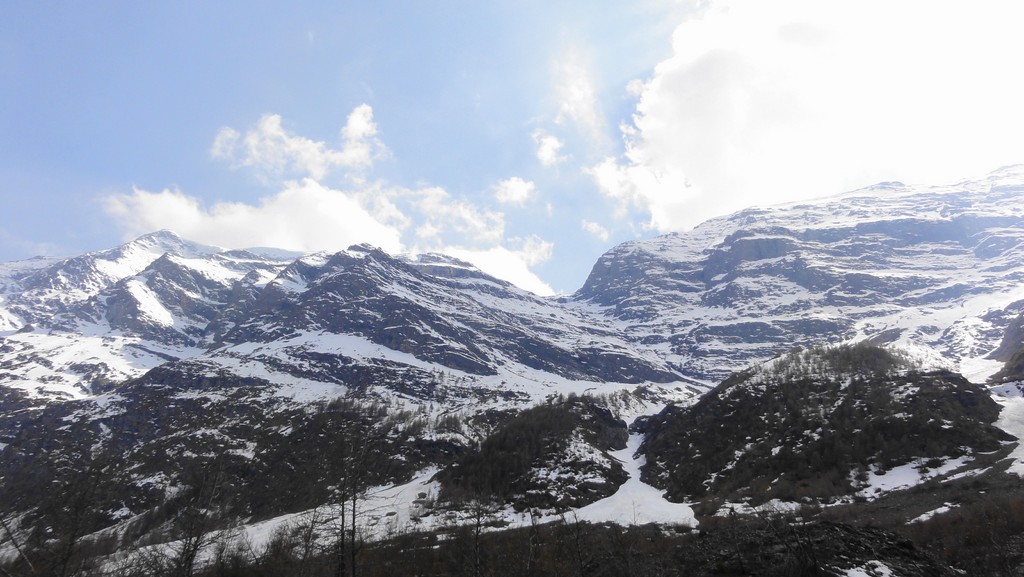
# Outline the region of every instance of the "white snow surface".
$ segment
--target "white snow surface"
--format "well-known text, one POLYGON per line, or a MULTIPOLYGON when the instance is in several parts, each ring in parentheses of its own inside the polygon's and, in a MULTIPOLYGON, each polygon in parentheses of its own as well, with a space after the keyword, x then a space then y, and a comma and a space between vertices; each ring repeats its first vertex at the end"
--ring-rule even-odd
POLYGON ((191 344, 184 331, 199 334, 207 323, 199 317, 186 315, 177 299, 181 297, 205 304, 217 305, 187 285, 167 288, 169 297, 158 294, 150 283, 149 267, 163 256, 202 282, 211 282, 227 291, 248 272, 255 271, 264 276, 271 270, 284 264, 191 243, 165 230, 142 237, 116 248, 67 259, 40 259, 0 264, 0 340, 3 344, 0 363, 4 370, 0 384, 27 391, 40 399, 88 397, 90 383, 100 376, 112 383, 136 377, 168 360, 196 357, 207 348, 199 343, 191 344), (116 297, 121 310, 137 310, 134 327, 146 326, 169 335, 181 335, 175 339, 111 325, 108 308, 116 297))
POLYGON ((841 574, 845 577, 893 577, 894 574, 890 568, 880 561, 874 560, 868 562, 861 566, 847 569, 841 574))
POLYGON ((992 388, 993 398, 1003 407, 995 426, 1013 436, 1017 437, 1019 441, 1016 447, 1009 457, 1013 460, 1013 464, 1009 467, 1008 471, 1024 478, 1024 396, 1021 391, 1021 387, 1024 383, 1009 383, 992 388))
POLYGON ((630 435, 626 448, 610 454, 622 463, 624 468, 629 475, 629 479, 611 496, 579 509, 576 513, 579 519, 594 522, 603 522, 608 521, 626 525, 653 523, 686 525, 696 528, 697 522, 692 508, 686 504, 669 502, 664 496, 664 492, 640 481, 640 468, 647 462, 645 457, 633 457, 643 441, 643 435, 634 433, 630 435))
MULTIPOLYGON (((642 383, 638 384, 577 380, 529 367, 508 359, 497 366, 495 375, 475 375, 437 363, 423 360, 413 355, 377 344, 362 336, 315 331, 306 331, 269 343, 245 343, 201 354, 193 360, 209 367, 211 374, 222 368, 237 376, 260 378, 282 387, 280 395, 303 399, 324 399, 324 389, 335 393, 345 390, 337 385, 295 376, 272 367, 290 367, 298 371, 310 368, 308 362, 299 358, 298 354, 311 352, 335 355, 370 364, 390 364, 399 368, 411 368, 444 376, 450 382, 461 382, 490 390, 522 393, 514 404, 523 406, 540 402, 557 395, 610 394, 636 389, 639 385, 656 392, 662 400, 649 402, 633 398, 629 404, 613 408, 618 416, 630 422, 638 415, 658 412, 667 400, 685 403, 694 399, 694 393, 676 383, 642 383), (311 397, 303 391, 315 391, 311 397)), ((507 405, 507 401, 494 398, 477 404, 477 408, 493 405, 507 405)), ((446 409, 465 408, 456 403, 446 409)))
POLYGON ((926 469, 922 467, 924 461, 918 460, 881 472, 875 468, 869 472, 866 484, 858 491, 857 495, 872 500, 888 492, 910 488, 925 482, 930 479, 944 475, 968 464, 972 459, 968 456, 946 460, 942 465, 933 469, 926 469))
POLYGON ((946 513, 957 507, 957 504, 947 502, 942 506, 926 512, 911 520, 907 523, 918 523, 926 521, 937 515, 946 513))
POLYGON ((185 357, 200 354, 202 349, 164 345, 96 326, 96 331, 82 334, 35 331, 18 333, 4 338, 3 343, 9 349, 8 358, 31 357, 18 361, 8 361, 4 367, 18 376, 5 378, 2 385, 23 390, 39 397, 82 398, 90 396, 80 368, 83 364, 103 367, 105 375, 115 382, 139 376, 148 370, 166 362, 166 357, 185 357), (30 360, 36 355, 41 356, 46 362, 30 360))
POLYGON ((127 282, 127 286, 129 291, 138 303, 140 312, 144 317, 162 326, 173 326, 175 323, 175 319, 171 312, 166 309, 155 294, 144 284, 139 280, 134 279, 127 282))

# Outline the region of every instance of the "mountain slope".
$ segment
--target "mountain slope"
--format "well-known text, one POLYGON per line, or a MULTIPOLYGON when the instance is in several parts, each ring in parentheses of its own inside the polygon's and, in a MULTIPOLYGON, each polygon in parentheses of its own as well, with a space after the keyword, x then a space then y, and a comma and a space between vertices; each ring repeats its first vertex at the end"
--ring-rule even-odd
POLYGON ((387 380, 412 396, 428 398, 442 377, 459 382, 462 393, 476 389, 480 398, 500 392, 502 382, 533 383, 525 398, 576 390, 603 383, 674 383, 679 377, 653 356, 621 338, 609 324, 487 276, 466 263, 434 254, 402 259, 365 246, 333 254, 314 254, 287 263, 243 251, 223 251, 186 242, 167 232, 145 236, 122 247, 37 267, 20 263, 6 268, 5 319, 11 320, 0 350, 0 384, 41 394, 77 397, 106 390, 112 385, 169 361, 195 362, 209 370, 233 371, 241 377, 275 377, 289 384, 297 379, 359 388, 387 380), (381 369, 393 374, 382 379, 381 369))
POLYGON ((23 263, 0 266, 0 276, 7 278, 0 307, 14 324, 0 334, 0 385, 25 390, 37 395, 76 398, 105 391, 116 384, 168 361, 198 354, 203 349, 205 327, 240 285, 266 283, 285 264, 242 251, 226 251, 189 242, 166 230, 146 235, 117 248, 61 260, 25 272, 23 263))
POLYGON ((689 232, 624 243, 601 257, 574 302, 617 322, 631 341, 642 342, 685 375, 709 386, 754 361, 767 360, 794 346, 810 346, 847 339, 895 343, 925 357, 929 364, 943 366, 981 380, 999 368, 999 363, 986 357, 997 347, 1007 325, 1024 308, 1024 166, 1013 166, 997 171, 982 179, 941 187, 906 186, 899 183, 885 183, 835 197, 767 208, 756 208, 706 222, 689 232))
POLYGON ((860 494, 874 498, 876 490, 910 487, 927 479, 978 468, 974 461, 1003 449, 1003 444, 1016 440, 993 426, 1001 410, 985 389, 945 371, 921 372, 909 360, 870 344, 798 351, 729 378, 689 408, 667 408, 645 425, 647 437, 641 450, 647 457, 644 480, 667 490, 669 497, 685 501, 713 496, 759 503, 768 500, 832 499, 860 494))
POLYGON ((614 417, 608 409, 590 398, 572 397, 527 409, 507 421, 483 441, 478 451, 468 452, 437 477, 442 485, 442 498, 454 500, 463 499, 493 500, 503 504, 510 503, 518 511, 526 509, 564 511, 569 508, 578 508, 612 495, 627 477, 621 464, 608 455, 610 450, 626 448, 627 432, 626 423, 614 417))
MULTIPOLYGON (((985 390, 968 382, 988 376, 1019 350, 1024 298, 1024 169, 1017 167, 948 187, 909 187, 892 182, 832 198, 743 212, 707 222, 693 231, 623 244, 603 255, 580 292, 543 299, 443 255, 393 256, 368 246, 302 256, 267 250, 229 251, 194 244, 164 230, 117 247, 68 259, 41 259, 0 265, 0 517, 20 520, 42 552, 58 540, 46 530, 61 525, 65 501, 92 502, 82 527, 116 531, 132 545, 177 538, 179 512, 210 492, 211 477, 229 498, 206 509, 211 527, 272 522, 367 494, 374 485, 472 496, 551 513, 586 504, 585 519, 615 521, 632 495, 665 504, 655 484, 675 498, 866 498, 895 472, 921 478, 976 470, 1009 450, 1010 439, 991 426, 999 410, 985 390), (674 405, 647 422, 643 457, 630 458, 642 439, 635 426, 624 450, 625 423, 674 405), (866 339, 908 351, 904 357, 864 346, 822 350, 811 347, 866 339), (549 408, 572 394, 593 394, 562 412, 549 408), (812 351, 768 362, 798 345, 812 351), (645 484, 634 474, 646 457, 645 484)), ((419 515, 431 498, 416 498, 419 515)))

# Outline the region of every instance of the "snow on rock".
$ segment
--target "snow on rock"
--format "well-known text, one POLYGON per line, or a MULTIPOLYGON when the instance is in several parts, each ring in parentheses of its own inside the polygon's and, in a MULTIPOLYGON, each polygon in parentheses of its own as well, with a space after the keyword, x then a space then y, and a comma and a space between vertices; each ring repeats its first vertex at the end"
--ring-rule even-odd
POLYGON ((845 577, 893 577, 894 574, 890 568, 880 561, 875 560, 867 562, 863 565, 845 570, 842 574, 845 577))
POLYGON ((669 502, 664 496, 664 492, 640 481, 640 470, 647 458, 635 456, 643 440, 643 435, 634 433, 630 435, 626 448, 610 454, 622 463, 625 470, 629 475, 629 479, 611 496, 576 510, 574 515, 581 520, 596 522, 611 522, 627 525, 655 523, 687 525, 695 528, 697 524, 694 512, 687 504, 669 502))
POLYGON ((702 223, 691 231, 624 243, 603 254, 571 303, 616 321, 625 334, 656 352, 696 382, 713 383, 755 362, 766 360, 792 347, 871 339, 909 349, 917 348, 936 365, 965 372, 970 379, 979 383, 1000 367, 987 357, 998 345, 1010 320, 1024 308, 1024 252, 1024 177, 1018 170, 995 172, 983 178, 940 187, 887 183, 837 196, 770 207, 753 208, 702 223))
MULTIPOLYGON (((488 512, 489 518, 500 522, 496 526, 521 527, 535 522, 584 521, 596 523, 609 522, 630 525, 657 523, 697 527, 694 511, 688 505, 666 501, 659 490, 641 482, 639 470, 643 459, 633 457, 642 440, 642 435, 632 434, 625 449, 610 454, 622 462, 630 478, 611 496, 587 506, 561 514, 551 513, 534 518, 528 512, 518 513, 510 509, 488 512)), ((471 521, 472 512, 435 509, 434 504, 440 489, 439 484, 432 480, 438 469, 430 468, 416 474, 409 482, 397 486, 372 488, 359 500, 357 521, 361 537, 371 540, 379 540, 410 530, 435 530, 471 521)), ((257 551, 266 547, 278 533, 313 522, 328 527, 331 521, 339 516, 339 507, 328 505, 241 526, 225 536, 230 542, 243 543, 257 551)), ((173 548, 174 542, 150 546, 149 550, 173 548)), ((200 565, 211 560, 212 550, 207 550, 199 561, 200 565)), ((321 538, 325 543, 330 538, 329 531, 322 531, 321 538)))
MULTIPOLYGON (((0 335, 8 332, 12 332, 24 326, 24 322, 16 315, 0 307, 0 335)), ((2 297, 0 297, 0 304, 2 304, 2 297)))
POLYGON ((127 288, 138 304, 140 314, 152 321, 163 326, 173 326, 175 323, 175 317, 163 305, 153 291, 139 280, 132 280, 127 283, 127 288))
POLYGON ((915 518, 907 522, 909 523, 918 523, 928 521, 934 516, 946 513, 957 507, 957 504, 947 502, 942 506, 926 512, 915 518))
POLYGON ((715 513, 715 517, 728 517, 734 515, 773 516, 777 514, 787 514, 794 513, 804 507, 804 504, 776 499, 772 499, 760 505, 754 506, 744 502, 724 502, 715 513))
POLYGON ((923 467, 923 460, 918 460, 883 471, 874 468, 868 475, 868 479, 856 495, 872 500, 888 492, 906 489, 919 485, 930 479, 938 477, 962 467, 970 462, 973 458, 966 456, 948 460, 938 467, 932 468, 923 467))

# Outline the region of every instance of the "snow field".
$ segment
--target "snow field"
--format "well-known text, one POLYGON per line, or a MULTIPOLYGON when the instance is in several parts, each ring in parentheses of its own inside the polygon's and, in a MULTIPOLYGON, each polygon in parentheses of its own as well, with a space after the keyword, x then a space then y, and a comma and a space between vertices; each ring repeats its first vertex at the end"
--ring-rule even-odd
POLYGON ((1018 438, 1020 442, 1010 455, 1013 462, 1008 471, 1024 478, 1024 397, 1019 389, 1020 383, 1010 383, 993 389, 994 398, 1003 408, 995 425, 1009 434, 1018 438))

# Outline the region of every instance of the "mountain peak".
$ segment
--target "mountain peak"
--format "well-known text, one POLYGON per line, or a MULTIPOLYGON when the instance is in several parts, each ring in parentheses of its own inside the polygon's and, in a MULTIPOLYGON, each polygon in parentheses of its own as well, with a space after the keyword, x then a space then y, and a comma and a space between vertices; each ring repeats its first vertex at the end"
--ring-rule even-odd
POLYGON ((225 251, 219 247, 204 245, 185 239, 173 231, 165 229, 145 234, 123 246, 133 246, 143 248, 150 252, 158 252, 163 253, 168 252, 185 257, 207 256, 225 251))

